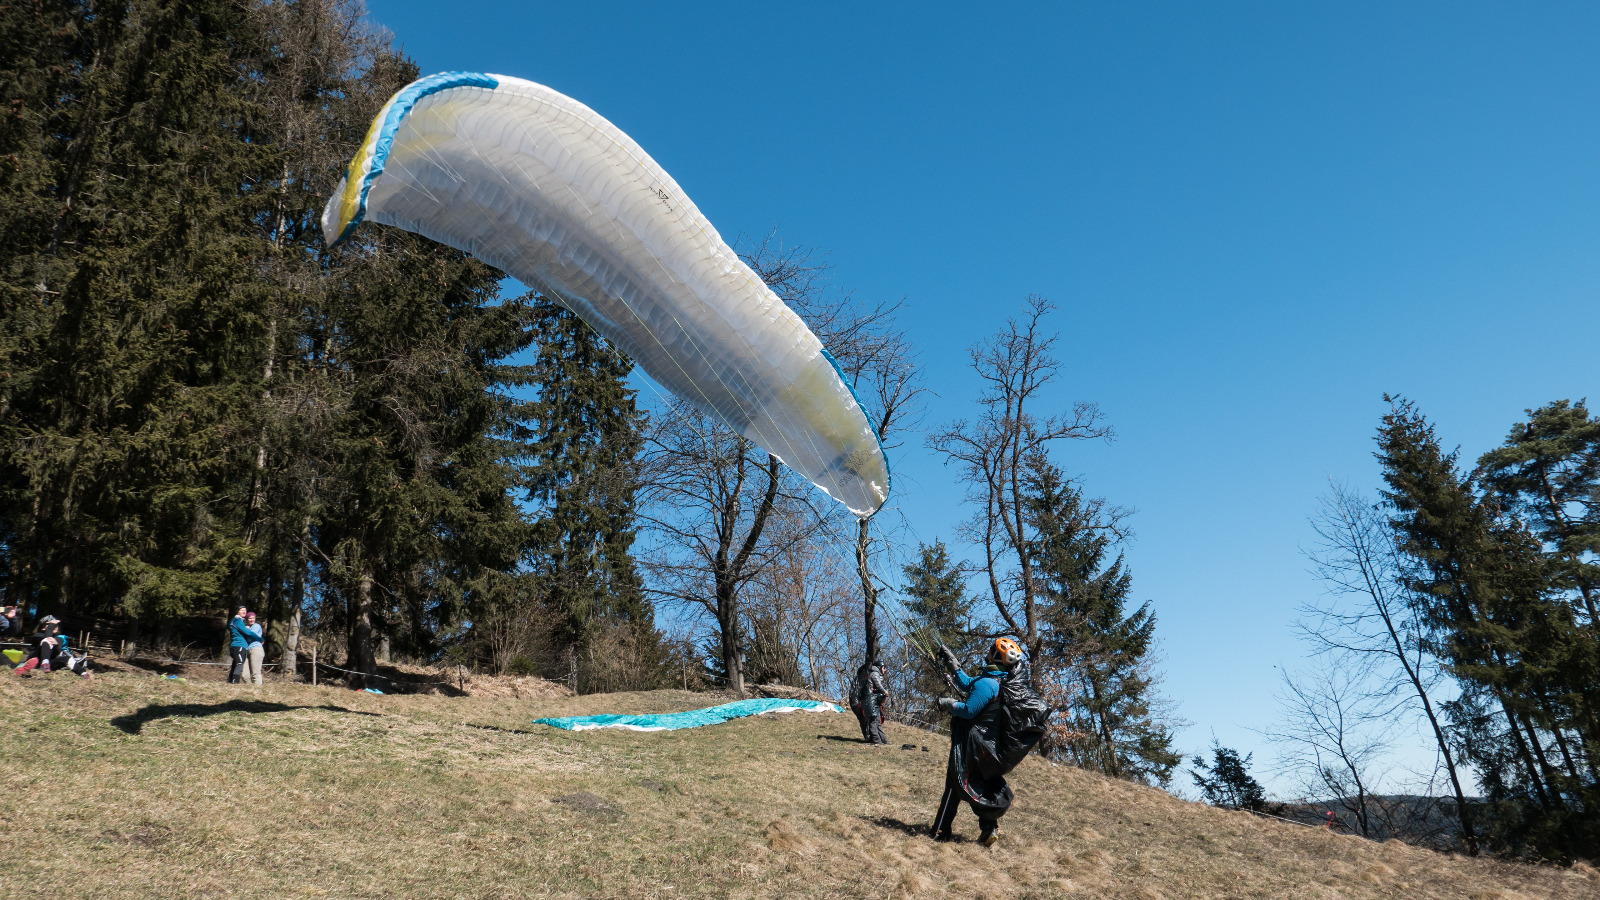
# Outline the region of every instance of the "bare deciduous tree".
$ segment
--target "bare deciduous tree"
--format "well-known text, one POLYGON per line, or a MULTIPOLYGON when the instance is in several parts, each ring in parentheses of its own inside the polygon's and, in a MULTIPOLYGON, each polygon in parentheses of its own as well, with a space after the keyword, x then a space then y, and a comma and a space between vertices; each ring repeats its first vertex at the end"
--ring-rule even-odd
POLYGON ((1399 554, 1393 534, 1379 509, 1342 485, 1334 484, 1319 514, 1311 521, 1320 541, 1310 555, 1317 574, 1330 588, 1329 601, 1304 608, 1299 630, 1317 650, 1333 656, 1372 661, 1363 669, 1375 673, 1379 690, 1412 706, 1425 717, 1453 793, 1462 844, 1474 856, 1478 851, 1478 837, 1452 746, 1430 692, 1440 670, 1425 650, 1424 631, 1415 597, 1404 587, 1399 554))
POLYGON ((642 461, 641 522, 652 538, 652 549, 641 562, 651 578, 651 592, 667 600, 699 606, 715 620, 728 690, 743 694, 740 593, 771 559, 775 549, 762 537, 777 502, 806 504, 794 477, 773 456, 686 403, 677 400, 652 420, 642 461))
MULTIPOLYGON (((819 502, 809 486, 741 436, 678 402, 657 420, 646 454, 646 514, 658 551, 647 564, 659 595, 703 608, 717 623, 721 658, 732 690, 743 690, 741 591, 759 578, 770 591, 766 569, 806 545, 817 534, 838 524, 839 514, 831 505, 819 502), (783 528, 768 528, 780 510, 783 528)), ((757 274, 804 319, 834 357, 881 438, 915 419, 917 399, 925 392, 918 381, 911 344, 894 322, 901 303, 862 304, 849 294, 823 291, 821 284, 828 267, 802 248, 784 247, 771 235, 741 255, 757 274)), ((871 572, 872 541, 866 519, 855 524, 855 564, 864 597, 868 658, 878 650, 874 617, 878 589, 871 572)), ((796 611, 791 605, 767 610, 780 618, 796 611)), ((764 608, 783 598, 766 597, 764 608)))
MULTIPOLYGON (((1046 331, 1043 320, 1055 307, 1043 297, 1030 296, 1023 317, 1009 320, 998 334, 970 348, 971 365, 986 387, 978 400, 983 412, 973 421, 959 420, 929 438, 930 446, 958 467, 978 512, 963 528, 984 555, 979 569, 986 575, 990 600, 1008 627, 1022 638, 1032 658, 1041 658, 1040 588, 1027 547, 1030 541, 1023 482, 1028 458, 1045 454, 1057 441, 1108 438, 1113 434, 1096 405, 1080 401, 1068 413, 1040 415, 1037 408, 1048 401, 1041 395, 1058 374, 1060 363, 1052 353, 1059 336, 1046 331)), ((1033 677, 1036 689, 1045 687, 1036 668, 1033 677)))
POLYGON ((748 604, 752 615, 773 623, 782 646, 793 654, 793 662, 807 688, 835 695, 847 679, 854 636, 853 630, 860 604, 854 588, 852 567, 834 531, 816 528, 807 510, 778 509, 769 525, 777 552, 758 577, 748 604))
MULTIPOLYGON (((921 382, 913 345, 896 321, 905 301, 863 304, 847 293, 831 299, 808 294, 791 301, 791 305, 805 318, 838 363, 877 436, 886 455, 900 446, 900 432, 916 427, 927 388, 921 382)), ((865 658, 869 664, 877 661, 880 642, 876 619, 879 591, 871 563, 874 550, 870 517, 855 522, 855 563, 863 599, 865 658)))
POLYGON ((1324 799, 1345 809, 1351 816, 1360 835, 1370 837, 1375 835, 1374 813, 1378 799, 1373 789, 1380 776, 1376 770, 1391 745, 1393 702, 1369 690, 1368 672, 1360 660, 1352 667, 1331 663, 1299 677, 1285 672, 1279 700, 1286 714, 1283 724, 1264 733, 1269 740, 1285 749, 1279 764, 1280 771, 1297 779, 1310 799, 1324 799))

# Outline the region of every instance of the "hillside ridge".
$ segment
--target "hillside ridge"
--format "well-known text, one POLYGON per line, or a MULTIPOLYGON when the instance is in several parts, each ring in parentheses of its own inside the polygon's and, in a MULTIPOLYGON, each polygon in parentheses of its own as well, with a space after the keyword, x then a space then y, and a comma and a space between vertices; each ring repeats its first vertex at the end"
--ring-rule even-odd
POLYGON ((1468 898, 1474 900, 1600 897, 1600 876, 1590 867, 1557 868, 1450 856, 1391 842, 1382 844, 1186 802, 1161 792, 1030 757, 1011 777, 1018 798, 994 849, 980 847, 970 810, 957 818, 958 842, 936 845, 925 834, 943 780, 944 738, 901 726, 888 727, 889 749, 861 745, 849 715, 790 712, 675 733, 567 732, 531 724, 538 716, 672 712, 709 705, 706 696, 679 691, 539 698, 385 696, 284 682, 253 688, 112 672, 92 682, 57 675, 0 679, 6 788, 18 851, 3 855, 0 883, 110 900, 151 897, 402 898, 628 897, 805 898, 1468 898))

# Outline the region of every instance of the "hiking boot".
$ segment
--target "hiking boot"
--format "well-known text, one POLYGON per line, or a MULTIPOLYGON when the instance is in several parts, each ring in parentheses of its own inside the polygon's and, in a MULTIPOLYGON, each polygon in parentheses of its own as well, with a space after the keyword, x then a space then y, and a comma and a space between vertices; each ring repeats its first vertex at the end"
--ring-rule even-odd
POLYGON ((993 829, 985 830, 980 834, 979 843, 986 847, 991 847, 998 842, 1000 835, 997 827, 993 829))
POLYGON ((948 842, 953 840, 953 835, 951 831, 943 831, 935 832, 932 837, 935 842, 948 842))
POLYGON ((39 665, 39 670, 44 673, 49 673, 51 670, 51 663, 47 660, 41 662, 39 665))
POLYGON ((39 662, 37 658, 32 658, 15 669, 17 675, 20 677, 29 675, 31 671, 39 662))

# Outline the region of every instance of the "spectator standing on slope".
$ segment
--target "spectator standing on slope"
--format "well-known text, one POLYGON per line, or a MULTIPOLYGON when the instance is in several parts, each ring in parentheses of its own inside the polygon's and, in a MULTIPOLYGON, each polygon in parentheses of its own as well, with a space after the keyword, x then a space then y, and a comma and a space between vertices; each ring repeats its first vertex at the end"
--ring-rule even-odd
POLYGON ((246 645, 243 656, 243 670, 241 674, 241 681, 259 686, 263 683, 262 676, 262 669, 264 653, 263 628, 257 621, 256 613, 246 612, 242 630, 246 635, 246 645))
POLYGON ((247 609, 241 605, 237 610, 229 625, 229 655, 232 663, 227 681, 231 684, 240 683, 242 671, 249 644, 250 634, 244 630, 247 609))

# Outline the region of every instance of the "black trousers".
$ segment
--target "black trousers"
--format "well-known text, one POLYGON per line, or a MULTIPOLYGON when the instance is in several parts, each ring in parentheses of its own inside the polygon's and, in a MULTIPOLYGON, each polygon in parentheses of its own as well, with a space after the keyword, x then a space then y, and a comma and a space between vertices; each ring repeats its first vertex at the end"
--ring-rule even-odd
POLYGON ((865 742, 870 743, 886 744, 887 740, 882 730, 882 718, 881 709, 875 707, 869 708, 855 702, 850 706, 858 721, 865 742))
MULTIPOLYGON (((933 829, 936 837, 949 834, 955 817, 965 797, 960 787, 956 771, 948 766, 945 787, 935 819, 933 829)), ((997 829, 998 820, 979 815, 980 827, 982 832, 986 834, 997 829)))
POLYGON ((231 684, 240 682, 247 648, 230 646, 231 669, 227 681, 231 684))

